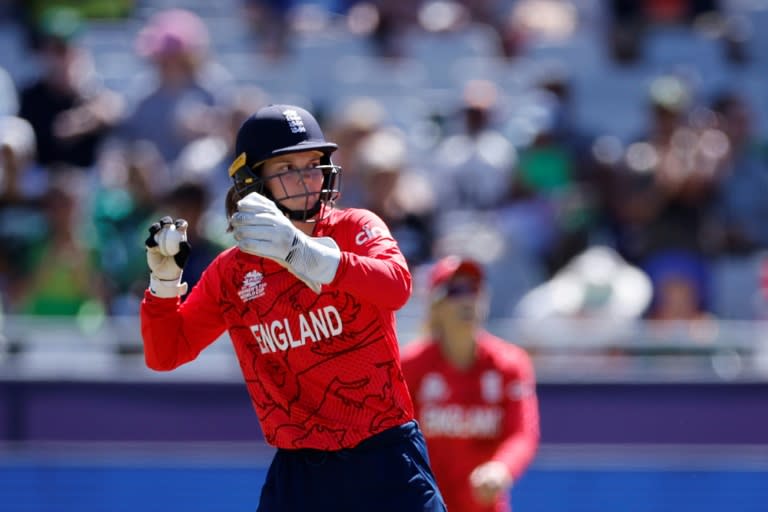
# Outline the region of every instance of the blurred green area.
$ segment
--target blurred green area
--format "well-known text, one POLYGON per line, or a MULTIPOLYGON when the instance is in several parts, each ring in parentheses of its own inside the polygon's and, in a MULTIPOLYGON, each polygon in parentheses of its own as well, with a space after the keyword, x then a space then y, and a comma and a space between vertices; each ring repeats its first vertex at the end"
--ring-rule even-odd
POLYGON ((133 11, 135 4, 135 0, 29 0, 24 2, 26 8, 32 15, 32 19, 41 21, 48 10, 56 8, 64 8, 74 10, 84 19, 120 19, 128 17, 133 11))

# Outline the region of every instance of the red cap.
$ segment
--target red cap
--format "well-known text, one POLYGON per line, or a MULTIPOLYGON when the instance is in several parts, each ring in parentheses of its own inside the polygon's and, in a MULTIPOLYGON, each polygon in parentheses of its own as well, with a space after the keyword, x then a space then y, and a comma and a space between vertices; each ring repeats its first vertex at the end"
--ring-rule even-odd
POLYGON ((429 285, 431 292, 448 282, 450 279, 459 274, 466 274, 475 278, 481 282, 484 278, 484 272, 482 266, 474 260, 453 255, 442 258, 435 263, 431 271, 429 279, 429 285))

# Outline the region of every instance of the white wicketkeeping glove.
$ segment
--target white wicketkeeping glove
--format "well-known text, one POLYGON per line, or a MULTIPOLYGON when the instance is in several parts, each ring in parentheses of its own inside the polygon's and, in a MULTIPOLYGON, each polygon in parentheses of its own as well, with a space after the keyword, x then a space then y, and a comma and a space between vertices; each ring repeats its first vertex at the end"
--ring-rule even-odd
POLYGON ((174 220, 167 216, 152 224, 149 230, 149 236, 145 241, 148 265, 151 271, 150 278, 150 292, 157 297, 172 298, 185 294, 187 290, 187 283, 181 283, 182 270, 189 256, 191 248, 187 238, 187 221, 183 219, 174 220), (163 230, 171 230, 173 228, 181 234, 181 239, 178 244, 178 251, 172 255, 162 251, 158 243, 158 239, 162 240, 163 230))
POLYGON ((310 287, 314 292, 319 293, 322 284, 330 283, 335 277, 341 257, 340 249, 331 237, 310 237, 297 228, 292 223, 277 207, 273 201, 258 193, 253 192, 238 202, 238 210, 230 220, 240 250, 253 255, 269 258, 281 264, 310 287))

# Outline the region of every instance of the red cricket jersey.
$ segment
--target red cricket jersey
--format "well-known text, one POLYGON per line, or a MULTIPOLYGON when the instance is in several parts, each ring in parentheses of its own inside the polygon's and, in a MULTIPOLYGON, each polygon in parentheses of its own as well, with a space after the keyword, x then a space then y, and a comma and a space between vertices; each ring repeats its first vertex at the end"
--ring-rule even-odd
POLYGON ((384 222, 370 211, 358 209, 332 210, 329 217, 316 225, 314 236, 331 236, 343 251, 335 279, 316 294, 277 262, 242 252, 236 246, 223 252, 209 266, 182 305, 178 298, 157 298, 146 290, 140 313, 147 366, 157 370, 170 370, 196 358, 200 352, 227 330, 232 341, 266 441, 275 447, 333 450, 351 447, 375 434, 413 419, 413 407, 401 370, 394 312, 410 298, 411 276, 405 260, 384 222))
POLYGON ((444 359, 438 343, 432 340, 420 340, 407 345, 403 351, 402 366, 416 408, 416 416, 425 434, 432 468, 448 509, 463 512, 500 512, 509 510, 508 496, 502 496, 494 506, 482 506, 474 500, 468 476, 479 465, 491 460, 503 462, 517 481, 534 457, 539 442, 539 419, 534 372, 529 356, 523 349, 483 331, 478 336, 475 363, 467 370, 457 369, 444 359))

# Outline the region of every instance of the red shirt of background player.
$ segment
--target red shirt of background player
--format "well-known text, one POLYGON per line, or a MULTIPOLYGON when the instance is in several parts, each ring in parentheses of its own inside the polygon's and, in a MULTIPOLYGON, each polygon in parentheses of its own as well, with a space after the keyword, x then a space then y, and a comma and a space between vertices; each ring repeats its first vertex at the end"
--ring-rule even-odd
POLYGON ((535 455, 539 439, 539 419, 533 367, 525 350, 492 335, 480 327, 484 314, 483 272, 478 264, 470 260, 448 257, 438 262, 433 269, 430 282, 432 303, 430 314, 431 336, 408 344, 403 351, 402 365, 415 406, 416 416, 426 437, 431 464, 448 509, 464 512, 501 512, 510 510, 508 489, 523 473, 535 455))

